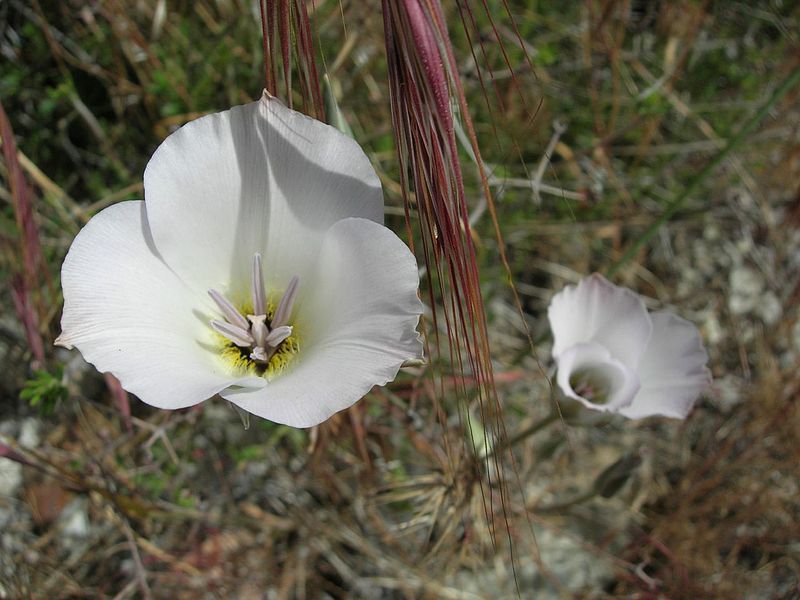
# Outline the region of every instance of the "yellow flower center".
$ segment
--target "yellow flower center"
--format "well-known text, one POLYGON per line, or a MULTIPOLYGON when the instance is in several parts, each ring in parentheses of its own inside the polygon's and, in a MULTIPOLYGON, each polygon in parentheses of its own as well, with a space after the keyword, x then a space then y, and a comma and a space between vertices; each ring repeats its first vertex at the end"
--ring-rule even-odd
POLYGON ((253 258, 252 282, 252 303, 240 303, 238 308, 216 290, 209 290, 209 295, 217 305, 225 319, 213 319, 209 324, 217 335, 221 355, 228 364, 232 372, 238 375, 247 374, 258 375, 270 380, 284 371, 300 351, 300 339, 294 325, 290 325, 294 301, 298 290, 299 278, 293 277, 282 294, 266 298, 260 255, 256 253, 253 258))

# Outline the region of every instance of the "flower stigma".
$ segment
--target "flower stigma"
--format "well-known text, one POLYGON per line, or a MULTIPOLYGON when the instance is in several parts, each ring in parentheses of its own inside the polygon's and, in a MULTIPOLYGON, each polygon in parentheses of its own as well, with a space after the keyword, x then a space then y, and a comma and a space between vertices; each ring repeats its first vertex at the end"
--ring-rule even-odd
POLYGON ((284 371, 299 350, 299 341, 290 322, 293 305, 297 295, 299 280, 298 276, 293 276, 277 303, 270 301, 265 292, 261 256, 258 252, 253 257, 251 287, 252 293, 251 304, 242 307, 241 311, 219 292, 213 289, 208 290, 209 295, 220 310, 225 319, 211 319, 210 326, 219 335, 222 348, 221 354, 237 372, 258 374, 268 380, 284 371))
POLYGON ((586 400, 595 404, 604 404, 608 402, 610 394, 612 390, 612 382, 606 373, 602 368, 594 367, 587 367, 578 370, 572 374, 569 379, 570 385, 575 393, 586 400))

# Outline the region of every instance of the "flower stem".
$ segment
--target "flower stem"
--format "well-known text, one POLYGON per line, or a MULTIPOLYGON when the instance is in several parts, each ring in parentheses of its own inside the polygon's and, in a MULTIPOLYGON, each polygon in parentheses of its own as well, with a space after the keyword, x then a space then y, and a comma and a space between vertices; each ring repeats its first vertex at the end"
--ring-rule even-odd
POLYGON ((525 439, 548 426, 559 419, 560 417, 557 411, 553 411, 542 419, 533 423, 529 426, 516 433, 503 442, 499 443, 486 454, 486 458, 490 457, 496 454, 514 446, 525 439))

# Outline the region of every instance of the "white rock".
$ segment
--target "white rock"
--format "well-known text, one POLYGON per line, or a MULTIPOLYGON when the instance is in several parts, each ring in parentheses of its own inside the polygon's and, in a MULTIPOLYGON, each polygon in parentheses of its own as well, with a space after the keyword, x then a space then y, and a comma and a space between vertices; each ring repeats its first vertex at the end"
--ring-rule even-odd
MULTIPOLYGON (((614 577, 613 565, 610 560, 599 553, 586 548, 580 543, 579 538, 545 528, 536 527, 536 542, 542 565, 547 569, 549 576, 556 579, 566 593, 584 597, 587 592, 600 589, 614 577)), ((505 558, 498 557, 491 563, 486 563, 485 568, 472 572, 463 570, 450 577, 449 584, 463 592, 465 598, 481 598, 510 599, 519 597, 510 566, 505 558)), ((529 555, 521 555, 516 564, 517 581, 521 597, 551 600, 572 596, 561 594, 550 585, 550 579, 545 577, 536 561, 529 555)))
POLYGON ((737 203, 744 209, 754 210, 757 205, 751 193, 745 187, 737 187, 732 189, 728 192, 729 200, 737 203))
POLYGON ((600 588, 606 582, 613 578, 613 568, 609 560, 583 547, 578 540, 546 529, 537 532, 537 543, 543 565, 556 577, 564 587, 573 592, 585 591, 600 588))
POLYGON ((727 374, 714 380, 709 398, 712 403, 721 411, 727 412, 743 401, 745 385, 741 379, 731 374, 727 374))
POLYGON ((712 250, 705 240, 698 239, 694 241, 693 245, 694 263, 699 272, 706 276, 711 276, 715 274, 717 270, 717 265, 712 250))
POLYGON ((87 509, 87 498, 77 497, 66 505, 59 516, 62 534, 66 537, 77 538, 83 538, 87 537, 89 533, 90 525, 87 509))
POLYGON ((711 241, 715 241, 720 239, 721 235, 720 229, 717 224, 712 221, 708 220, 705 224, 703 232, 703 236, 706 240, 711 241))
POLYGON ((714 312, 708 312, 705 316, 703 324, 704 337, 710 346, 716 346, 724 339, 725 334, 717 316, 714 312))
POLYGON ((688 266, 684 266, 680 272, 680 278, 678 282, 676 292, 679 297, 685 297, 691 295, 702 283, 703 279, 701 276, 700 272, 688 266))
POLYGON ((23 480, 22 465, 7 458, 0 457, 0 496, 13 496, 21 485, 23 480))
POLYGON ((756 311, 766 325, 772 325, 778 322, 782 315, 782 307, 780 302, 776 295, 771 291, 767 291, 761 298, 761 301, 758 305, 756 311))
POLYGON ((34 449, 39 446, 40 440, 39 432, 40 426, 39 420, 30 417, 22 420, 20 427, 20 431, 18 439, 20 445, 25 448, 34 449))
POLYGON ((759 304, 761 300, 761 293, 764 287, 764 283, 763 279, 758 272, 751 268, 743 266, 735 267, 731 272, 729 277, 730 291, 730 295, 728 299, 728 306, 730 311, 734 314, 741 315, 753 311, 759 304))

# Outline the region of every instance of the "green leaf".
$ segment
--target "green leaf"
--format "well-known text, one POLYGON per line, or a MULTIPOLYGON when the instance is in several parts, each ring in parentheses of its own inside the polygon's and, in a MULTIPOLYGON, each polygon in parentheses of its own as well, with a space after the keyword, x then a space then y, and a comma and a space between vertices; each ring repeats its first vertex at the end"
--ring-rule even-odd
POLYGON ((67 399, 68 391, 63 382, 63 365, 56 365, 52 373, 46 370, 35 370, 32 378, 25 382, 20 393, 20 399, 27 401, 32 407, 36 407, 44 417, 52 414, 59 402, 67 399))
POLYGON ((352 130, 337 102, 334 87, 334 83, 326 73, 323 77, 323 92, 326 115, 330 125, 331 125, 350 137, 354 137, 352 130))

